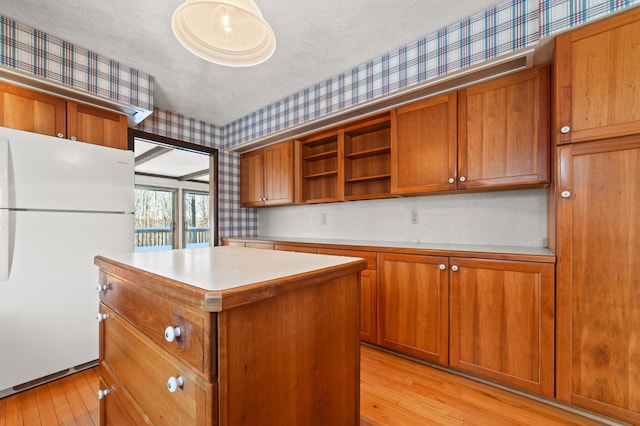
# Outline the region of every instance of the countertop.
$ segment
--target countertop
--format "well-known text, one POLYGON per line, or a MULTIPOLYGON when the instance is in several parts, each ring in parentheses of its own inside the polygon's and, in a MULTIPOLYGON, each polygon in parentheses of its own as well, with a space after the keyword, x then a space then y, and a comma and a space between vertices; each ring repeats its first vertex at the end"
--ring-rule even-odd
POLYGON ((248 237, 229 238, 229 240, 233 240, 280 243, 284 244, 289 243, 294 243, 336 246, 334 245, 347 246, 353 249, 369 250, 378 248, 381 252, 385 249, 396 249, 417 251, 436 252, 443 255, 457 255, 461 253, 471 254, 472 253, 483 254, 536 256, 549 260, 555 261, 555 255, 552 251, 545 247, 504 246, 490 245, 452 244, 421 242, 405 242, 362 240, 338 239, 308 238, 300 238, 276 236, 262 236, 248 237))
POLYGON ((366 268, 366 262, 362 259, 351 257, 322 255, 222 246, 218 247, 145 252, 136 252, 105 257, 97 256, 94 262, 100 267, 110 273, 130 273, 137 274, 150 282, 154 280, 189 292, 203 298, 204 309, 217 311, 224 308, 223 298, 233 299, 232 294, 237 299, 253 297, 268 297, 294 287, 302 285, 313 276, 332 273, 354 273, 366 268))

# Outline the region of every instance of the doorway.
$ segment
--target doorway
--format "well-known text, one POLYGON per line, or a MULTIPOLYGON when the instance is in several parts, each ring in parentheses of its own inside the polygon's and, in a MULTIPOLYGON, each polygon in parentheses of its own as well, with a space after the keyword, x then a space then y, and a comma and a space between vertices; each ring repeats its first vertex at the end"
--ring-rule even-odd
POLYGON ((203 247, 217 245, 217 150, 202 146, 130 129, 129 134, 129 148, 133 150, 135 155, 135 251, 164 250, 203 247))

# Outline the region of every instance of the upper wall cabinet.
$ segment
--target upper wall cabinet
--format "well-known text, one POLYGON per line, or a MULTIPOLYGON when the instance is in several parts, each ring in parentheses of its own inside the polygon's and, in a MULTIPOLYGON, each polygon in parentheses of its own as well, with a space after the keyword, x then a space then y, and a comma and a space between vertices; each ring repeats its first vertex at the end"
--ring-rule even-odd
POLYGON ((413 103, 393 110, 391 116, 392 137, 391 142, 391 192, 395 194, 407 194, 443 191, 456 189, 456 92, 413 103))
POLYGON ((293 203, 294 183, 293 141, 286 141, 240 155, 240 164, 241 207, 254 207, 284 205, 293 203))
POLYGON ((127 149, 127 120, 125 115, 70 101, 51 95, 6 83, 0 82, 0 125, 26 131, 61 137, 99 145, 122 149, 127 149))
POLYGON ((556 143, 560 144, 593 140, 605 137, 614 137, 640 133, 640 7, 616 16, 589 25, 558 36, 555 43, 555 103, 556 101, 554 132, 556 143))
POLYGON ((463 89, 458 94, 458 168, 457 189, 496 188, 505 188, 548 184, 550 180, 549 104, 550 90, 548 65, 513 74, 463 89))

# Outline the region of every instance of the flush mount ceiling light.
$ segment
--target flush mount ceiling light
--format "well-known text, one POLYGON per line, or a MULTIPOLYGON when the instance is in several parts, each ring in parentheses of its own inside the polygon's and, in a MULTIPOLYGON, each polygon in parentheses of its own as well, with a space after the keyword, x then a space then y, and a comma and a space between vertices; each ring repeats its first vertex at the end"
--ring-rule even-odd
POLYGON ((210 62, 233 67, 245 67, 259 64, 270 58, 274 52, 276 47, 275 36, 270 26, 264 19, 254 0, 187 0, 175 10, 172 19, 172 29, 179 42, 192 53, 210 62))

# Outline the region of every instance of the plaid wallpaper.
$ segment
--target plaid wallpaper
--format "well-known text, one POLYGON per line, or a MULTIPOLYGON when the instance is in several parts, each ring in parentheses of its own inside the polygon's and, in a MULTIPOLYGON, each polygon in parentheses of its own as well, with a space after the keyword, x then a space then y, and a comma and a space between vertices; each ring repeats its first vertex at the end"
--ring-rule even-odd
MULTIPOLYGON (((640 0, 508 0, 349 70, 313 85, 226 125, 222 128, 168 111, 153 108, 153 115, 138 126, 142 130, 219 149, 219 233, 221 237, 248 236, 257 234, 257 210, 239 208, 239 155, 223 150, 283 130, 438 77, 533 45, 541 38, 551 36, 623 9, 639 5, 640 0)), ((28 73, 123 103, 151 110, 153 106, 153 77, 87 50, 75 46, 0 15, 0 65, 18 69, 28 73)))
POLYGON ((0 65, 26 72, 42 78, 127 105, 132 105, 151 112, 153 104, 153 77, 118 62, 72 44, 22 24, 12 19, 0 15, 0 65))
POLYGON ((306 88, 277 102, 226 125, 223 134, 225 148, 229 148, 321 117, 361 103, 497 57, 534 45, 540 38, 552 35, 631 6, 640 4, 640 0, 509 0, 454 24, 445 27, 414 42, 387 53, 355 68, 306 88))

